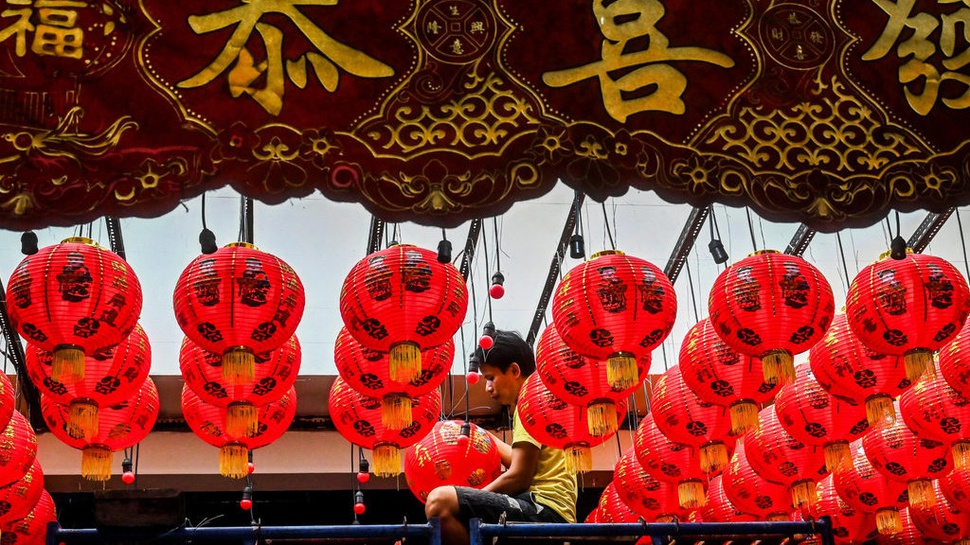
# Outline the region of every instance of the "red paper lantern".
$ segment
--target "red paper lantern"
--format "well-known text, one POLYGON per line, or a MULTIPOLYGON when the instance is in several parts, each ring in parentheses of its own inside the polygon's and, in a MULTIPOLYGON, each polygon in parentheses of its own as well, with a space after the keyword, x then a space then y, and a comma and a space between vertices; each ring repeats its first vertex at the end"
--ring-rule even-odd
POLYGON ((373 450, 374 472, 379 477, 392 477, 401 473, 401 461, 400 450, 413 445, 431 432, 440 415, 441 397, 440 390, 434 390, 420 397, 412 399, 412 423, 400 430, 391 429, 383 425, 380 408, 380 400, 363 395, 349 386, 339 375, 331 387, 328 403, 330 416, 338 432, 349 441, 360 447, 373 450))
POLYGON ((758 516, 743 511, 732 502, 724 490, 723 473, 712 478, 708 487, 706 504, 699 509, 704 522, 750 522, 760 520, 758 516))
POLYGON ((721 482, 725 493, 732 503, 744 512, 757 515, 760 519, 778 521, 787 521, 792 510, 792 498, 786 485, 771 482, 756 472, 749 462, 746 452, 745 441, 741 441, 737 446, 733 455, 721 475, 721 482))
POLYGON ((909 504, 909 514, 914 525, 927 537, 953 543, 964 543, 970 539, 970 513, 963 511, 948 501, 942 491, 938 481, 932 481, 930 494, 938 498, 935 504, 919 507, 909 504))
POLYGON ((383 425, 391 429, 402 429, 412 422, 411 407, 411 400, 439 387, 448 375, 453 364, 455 347, 453 340, 449 339, 440 345, 421 352, 421 372, 417 377, 405 382, 396 381, 391 377, 388 353, 369 349, 354 339, 346 328, 341 328, 336 341, 334 351, 334 358, 338 372, 351 388, 366 396, 380 399, 382 407, 381 412, 383 425))
POLYGON ((636 362, 662 343, 673 327, 677 309, 676 294, 669 280, 661 270, 647 261, 616 251, 605 251, 594 255, 591 259, 570 270, 562 279, 552 301, 552 314, 557 331, 571 348, 583 356, 607 362, 608 384, 623 390, 640 381, 636 362))
POLYGON ((15 409, 16 402, 15 399, 15 390, 11 382, 5 373, 0 373, 0 425, 4 428, 8 425, 15 409))
POLYGON ((54 402, 46 395, 41 394, 41 410, 49 429, 57 439, 69 446, 82 451, 81 474, 85 479, 104 482, 110 478, 113 458, 113 452, 135 445, 146 437, 156 422, 160 407, 157 389, 152 379, 148 377, 143 381, 139 391, 130 398, 111 406, 103 406, 99 411, 98 428, 93 435, 84 434, 80 437, 73 437, 68 430, 69 407, 54 402))
POLYGON ((838 313, 825 337, 811 349, 809 359, 811 367, 819 384, 834 396, 848 400, 856 404, 865 404, 869 423, 874 426, 882 422, 892 423, 896 418, 892 400, 913 384, 906 376, 906 369, 902 358, 873 352, 854 335, 844 313, 838 313))
POLYGON ((56 521, 56 511, 54 501, 46 490, 42 490, 40 498, 27 515, 22 518, 0 524, 0 545, 42 545, 46 543, 47 525, 51 522, 56 521))
POLYGON ((590 435, 601 435, 615 432, 618 428, 616 403, 629 397, 640 385, 650 367, 650 354, 641 357, 637 363, 637 373, 640 378, 626 389, 609 385, 607 363, 582 356, 570 348, 560 336, 554 325, 549 325, 540 336, 536 348, 536 371, 545 386, 558 398, 568 403, 586 408, 590 435))
POLYGON ((795 381, 782 387, 775 399, 774 409, 780 424, 795 439, 807 445, 823 447, 826 468, 833 471, 849 461, 849 443, 865 435, 870 428, 865 409, 863 405, 854 405, 830 395, 815 379, 812 369, 807 362, 796 366, 796 377, 795 381))
POLYGON ((853 333, 867 346, 875 352, 903 357, 909 380, 915 382, 932 363, 933 352, 944 346, 961 330, 970 310, 970 291, 964 278, 954 266, 941 258, 908 252, 903 259, 892 259, 886 254, 877 262, 864 268, 851 283, 846 298, 846 315, 853 333))
POLYGON ((935 374, 923 378, 911 388, 901 394, 899 400, 899 409, 902 414, 904 422, 920 437, 950 444, 955 468, 960 471, 970 469, 970 400, 948 385, 942 375, 935 374))
POLYGON ((0 487, 0 526, 13 521, 27 516, 36 505, 44 491, 44 474, 39 462, 36 457, 25 475, 13 483, 0 487))
POLYGON ((616 486, 616 481, 611 481, 604 489, 600 497, 597 508, 596 522, 601 523, 630 523, 637 522, 640 516, 622 500, 616 486))
POLYGON ((679 366, 673 366, 661 375, 654 385, 651 405, 654 421, 661 432, 674 442, 696 446, 699 450, 701 470, 705 473, 710 473, 719 469, 727 463, 729 458, 728 443, 733 446, 735 436, 729 436, 732 426, 728 410, 724 407, 701 401, 684 382, 679 366))
POLYGON ((918 437, 912 430, 901 421, 878 426, 861 438, 864 450, 871 464, 887 478, 908 483, 909 505, 920 508, 929 507, 937 500, 933 490, 932 481, 941 478, 954 468, 948 445, 931 439, 918 437))
POLYGON ((226 477, 238 479, 246 477, 249 473, 248 462, 249 452, 273 443, 285 433, 295 417, 297 401, 295 388, 291 387, 279 400, 260 406, 258 411, 256 432, 252 434, 244 433, 234 434, 229 432, 228 409, 204 403, 189 387, 183 387, 181 402, 183 415, 191 430, 205 442, 220 449, 220 474, 226 477))
POLYGON ((9 280, 6 293, 11 320, 19 332, 32 343, 54 354, 52 375, 55 380, 66 382, 83 379, 85 357, 118 344, 128 335, 137 322, 142 306, 142 292, 140 284, 132 269, 121 257, 86 238, 73 237, 24 258, 9 280))
POLYGON ((742 259, 725 270, 716 278, 710 293, 709 302, 710 319, 716 332, 729 345, 740 353, 762 359, 765 383, 784 383, 794 379, 793 355, 806 351, 823 337, 834 315, 834 298, 829 283, 814 266, 799 257, 766 250, 742 259))
POLYGON ((675 496, 674 491, 670 483, 658 480, 648 473, 640 463, 633 448, 626 450, 614 467, 613 485, 621 500, 633 511, 647 522, 672 522, 676 520, 686 520, 689 514, 688 510, 681 508, 678 502, 674 500, 675 496))
MULTIPOLYGON (((535 439, 544 445, 564 450, 566 454, 566 467, 569 472, 586 472, 592 470, 592 460, 591 447, 599 445, 614 435, 616 432, 599 435, 592 435, 587 420, 587 411, 579 406, 569 404, 555 396, 542 382, 536 372, 527 378, 518 398, 516 412, 526 430, 535 439)), ((617 420, 621 420, 626 411, 626 403, 621 401, 616 404, 617 420)))
POLYGON ((23 478, 31 467, 36 457, 37 449, 37 440, 33 429, 25 418, 20 412, 15 410, 2 434, 3 439, 0 443, 0 486, 5 486, 23 478))
POLYGON ((941 490, 943 494, 951 504, 955 505, 958 509, 970 512, 970 471, 953 470, 948 473, 939 479, 941 490))
POLYGON ((695 509, 703 506, 706 501, 705 484, 712 475, 701 472, 699 450, 689 445, 673 442, 660 431, 655 423, 653 413, 648 413, 640 422, 634 435, 635 452, 642 467, 656 479, 677 485, 679 505, 685 509, 695 509))
POLYGON ((183 339, 179 355, 180 369, 185 383, 204 403, 227 409, 226 432, 232 435, 251 435, 257 431, 259 407, 278 400, 288 393, 298 377, 302 356, 300 343, 296 335, 292 335, 282 346, 267 353, 254 353, 254 374, 252 380, 228 381, 223 376, 221 355, 203 349, 188 338, 183 339))
POLYGON ((178 279, 173 296, 176 318, 184 334, 204 350, 221 354, 223 377, 231 383, 252 381, 255 373, 255 355, 277 349, 293 336, 302 317, 305 304, 304 288, 296 272, 286 263, 277 257, 259 250, 249 243, 237 242, 228 245, 211 254, 200 255, 185 268, 178 279))
POLYGON ((444 485, 454 485, 467 486, 480 489, 492 482, 501 472, 501 460, 497 446, 488 433, 477 425, 469 423, 469 434, 466 441, 461 441, 463 421, 447 420, 436 423, 431 432, 411 447, 406 450, 404 460, 404 472, 408 486, 421 502, 425 503, 428 495, 434 488, 444 485))
POLYGON ((830 516, 832 523, 832 531, 837 543, 861 544, 878 536, 874 517, 870 513, 854 508, 838 495, 835 485, 833 475, 828 475, 819 481, 816 489, 818 498, 810 513, 816 518, 823 516, 830 516))
POLYGON ((411 245, 402 244, 368 255, 353 267, 344 281, 340 297, 340 311, 345 325, 356 340, 369 349, 389 353, 389 373, 395 381, 406 383, 418 377, 421 372, 421 351, 440 345, 451 339, 461 325, 467 309, 468 300, 465 282, 459 271, 449 263, 439 263, 434 252, 411 245))
POLYGON ((904 508, 908 499, 906 483, 888 479, 873 467, 866 455, 860 439, 850 445, 852 456, 852 464, 844 467, 839 471, 833 473, 835 486, 840 497, 854 509, 875 515, 877 528, 881 535, 894 535, 902 531, 903 524, 900 515, 900 510, 904 508))
POLYGON ((39 390, 55 403, 68 406, 68 433, 75 437, 95 434, 98 428, 98 417, 99 407, 113 405, 136 395, 151 368, 151 349, 146 333, 138 323, 119 345, 85 357, 85 377, 78 381, 59 382, 53 378, 53 354, 29 343, 25 351, 25 362, 29 377, 39 390))
POLYGON ((777 392, 778 385, 765 382, 760 359, 743 355, 733 349, 718 336, 708 318, 704 318, 691 327, 682 343, 679 358, 679 367, 685 383, 702 401, 729 408, 733 433, 741 434, 757 426, 759 406, 771 401, 777 392))
POLYGON ((969 320, 952 341, 939 350, 939 366, 942 374, 949 385, 966 397, 970 396, 970 324, 969 320))
POLYGON ((827 473, 823 448, 805 444, 790 435, 781 425, 774 406, 768 406, 759 413, 760 428, 745 435, 747 460, 755 471, 768 480, 789 486, 792 497, 792 505, 801 508, 809 507, 816 500, 815 483, 827 473))

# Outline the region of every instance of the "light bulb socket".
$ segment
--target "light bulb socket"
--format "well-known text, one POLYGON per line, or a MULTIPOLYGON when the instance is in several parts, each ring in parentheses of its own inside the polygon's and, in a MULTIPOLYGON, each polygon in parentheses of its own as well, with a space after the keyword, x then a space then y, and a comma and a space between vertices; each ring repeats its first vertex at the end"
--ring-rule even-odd
POLYGON ((471 431, 471 426, 470 422, 464 422, 461 426, 460 431, 460 435, 464 437, 470 437, 471 431))
POLYGON ((491 283, 494 285, 504 285, 505 277, 500 271, 496 271, 491 278, 491 283))
POLYGON ((131 472, 133 466, 132 462, 129 458, 125 458, 122 462, 122 468, 123 472, 131 472))
POLYGON ((369 463, 365 458, 361 457, 359 461, 359 472, 362 473, 369 473, 369 463))
POLYGON ((721 241, 717 239, 714 239, 709 242, 708 247, 715 263, 720 264, 725 263, 730 259, 721 241))
POLYGON ((203 254, 210 254, 215 253, 218 249, 215 235, 210 229, 205 228, 200 232, 199 239, 200 246, 203 254))
POLYGON ((364 495, 362 491, 358 489, 355 493, 355 503, 361 504, 364 503, 364 495))
POLYGON ((483 325, 483 335, 495 336, 496 330, 494 325, 490 320, 483 325))
POLYGON ((34 255, 39 251, 38 246, 38 236, 32 231, 25 231, 21 237, 21 251, 23 255, 34 255))
POLYGON ((251 502, 253 495, 253 489, 252 487, 248 485, 244 487, 242 495, 242 499, 245 500, 250 500, 251 502))
POLYGON ((443 239, 438 243, 437 254, 437 260, 439 263, 446 264, 452 262, 452 245, 450 241, 443 239))
POLYGON ((895 260, 902 260, 906 258, 907 243, 902 237, 897 235, 891 242, 890 249, 890 257, 895 260))
POLYGON ((581 259, 585 258, 585 244, 582 235, 574 234, 569 238, 570 257, 574 259, 581 259))

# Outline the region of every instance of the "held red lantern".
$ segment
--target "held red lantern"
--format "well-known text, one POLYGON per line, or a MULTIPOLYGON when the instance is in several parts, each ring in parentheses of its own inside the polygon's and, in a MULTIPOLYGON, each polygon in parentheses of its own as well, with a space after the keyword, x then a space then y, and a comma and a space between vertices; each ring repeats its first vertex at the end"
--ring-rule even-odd
POLYGON ((742 355, 727 344, 717 335, 709 319, 705 317, 690 328, 682 343, 679 358, 679 366, 684 382, 702 401, 729 408, 733 433, 740 434, 757 427, 759 406, 771 401, 778 390, 778 385, 765 382, 760 359, 742 355))
POLYGON ((211 254, 203 254, 193 260, 180 275, 173 294, 173 300, 176 318, 184 334, 204 350, 221 354, 223 377, 231 383, 252 381, 255 373, 255 355, 277 349, 293 336, 302 317, 305 305, 304 288, 296 272, 286 263, 277 257, 257 249, 249 243, 237 242, 228 245, 211 254))
POLYGON ((710 292, 709 303, 710 318, 715 330, 727 344, 742 354, 762 358, 764 379, 768 383, 785 383, 794 379, 794 355, 808 350, 823 337, 834 315, 834 297, 829 283, 814 266, 799 257, 766 250, 747 257, 727 268, 717 277, 710 292))
POLYGON ((779 521, 788 520, 792 509, 792 500, 787 486, 769 481, 754 470, 749 462, 746 452, 745 440, 742 440, 737 446, 731 459, 721 475, 721 482, 725 493, 732 503, 744 512, 755 514, 762 519, 779 521))
POLYGON ((2 440, 0 440, 0 486, 6 486, 22 478, 28 471, 36 458, 37 450, 37 440, 34 431, 26 419, 20 412, 15 410, 9 422, 2 433, 2 440))
POLYGON ((725 466, 729 460, 728 444, 733 445, 736 438, 730 434, 732 426, 728 410, 721 406, 701 401, 687 386, 683 379, 679 366, 673 366, 661 375, 654 385, 651 406, 654 421, 661 432, 674 442, 691 445, 699 449, 701 471, 710 473, 725 466))
POLYGON ((694 509, 703 506, 706 501, 705 484, 712 475, 706 474, 701 470, 698 449, 692 446, 673 442, 664 435, 657 427, 652 413, 648 413, 641 421, 634 435, 635 452, 642 467, 656 479, 677 485, 679 505, 685 509, 694 509))
POLYGON ((881 535, 893 535, 902 531, 902 521, 900 517, 900 510, 905 507, 908 497, 906 483, 887 479, 871 465, 864 451, 861 440, 857 440, 850 445, 852 464, 841 469, 833 474, 836 489, 840 497, 853 508, 868 513, 875 514, 877 529, 881 535))
POLYGON ((548 326, 540 336, 536 346, 536 371, 544 385, 557 397, 565 402, 586 408, 590 434, 596 436, 615 432, 618 428, 616 403, 629 397, 643 381, 650 366, 650 354, 641 357, 637 364, 638 380, 626 388, 611 386, 609 382, 606 362, 584 357, 573 350, 563 340, 553 324, 548 326))
POLYGON ((965 279, 953 265, 938 257, 913 253, 908 249, 903 259, 894 259, 885 254, 879 260, 860 271, 851 284, 846 297, 846 313, 851 329, 863 343, 875 352, 903 357, 909 380, 915 382, 933 362, 933 353, 955 337, 962 327, 970 311, 970 290, 965 279))
POLYGON ((480 489, 492 482, 501 472, 501 460, 497 446, 488 433, 480 427, 470 423, 468 441, 460 441, 463 421, 447 420, 436 423, 431 432, 411 447, 406 450, 404 460, 404 471, 408 487, 423 504, 427 501, 428 494, 436 487, 444 485, 455 485, 466 486, 480 489))
POLYGON ((279 400, 259 406, 257 430, 254 434, 229 434, 227 422, 228 409, 204 403, 189 387, 183 387, 181 402, 183 414, 188 425, 197 436, 207 443, 220 449, 220 474, 226 477, 240 479, 249 475, 248 458, 251 451, 268 445, 280 438, 287 430, 295 417, 297 400, 295 388, 291 387, 279 400))
POLYGON ((912 387, 901 394, 899 400, 899 409, 906 424, 920 437, 950 444, 955 470, 970 470, 970 400, 949 386, 941 374, 934 374, 923 378, 912 387))
POLYGON ((807 362, 796 366, 796 377, 795 381, 782 387, 775 399, 774 408, 779 422, 789 435, 806 445, 823 447, 826 467, 831 471, 835 471, 844 463, 848 463, 850 458, 849 444, 867 433, 870 428, 865 409, 862 405, 855 405, 830 395, 815 379, 812 369, 807 362))
POLYGON ((440 390, 435 390, 412 400, 412 423, 400 430, 391 429, 383 425, 380 408, 380 400, 363 395, 349 386, 339 375, 331 387, 328 403, 330 415, 336 429, 344 438, 360 447, 373 450, 373 462, 374 474, 380 477, 393 477, 401 473, 401 459, 400 450, 413 445, 431 432, 440 415, 441 397, 440 390))
POLYGON ((391 429, 402 429, 412 422, 411 405, 412 399, 423 395, 439 387, 448 375, 453 363, 455 349, 453 340, 449 339, 440 345, 421 352, 421 371, 418 376, 406 382, 398 382, 391 377, 388 353, 369 349, 357 341, 346 328, 341 328, 336 341, 334 351, 334 360, 339 374, 351 388, 366 396, 381 399, 381 413, 383 425, 391 429))
POLYGON ((817 488, 818 500, 812 508, 811 513, 813 517, 829 516, 832 521, 832 533, 835 537, 837 543, 860 543, 874 539, 878 536, 874 517, 868 512, 854 508, 838 495, 835 485, 833 475, 828 475, 819 482, 817 488))
POLYGON ((637 362, 661 343, 671 331, 675 320, 677 307, 676 294, 669 280, 661 270, 647 261, 616 251, 604 251, 572 269, 562 279, 552 300, 552 314, 557 331, 571 348, 583 356, 607 362, 608 384, 622 390, 640 381, 637 370, 637 362))
POLYGON ((45 489, 41 494, 39 499, 27 515, 22 518, 0 524, 0 532, 2 536, 0 543, 4 544, 27 545, 39 545, 45 543, 47 532, 47 524, 56 521, 56 511, 54 501, 45 489))
POLYGON ((810 365, 819 384, 834 396, 848 400, 856 404, 865 404, 869 423, 873 426, 883 422, 890 423, 896 419, 892 400, 913 384, 906 375, 906 369, 902 358, 874 352, 858 339, 852 331, 844 313, 838 313, 825 337, 811 349, 809 357, 810 365))
POLYGON ((688 510, 682 508, 677 501, 674 501, 675 495, 671 484, 657 479, 648 473, 640 463, 633 449, 627 449, 621 457, 614 469, 613 485, 620 499, 633 511, 647 522, 672 522, 676 520, 686 520, 689 514, 688 510))
POLYGON ((135 325, 142 308, 142 288, 132 269, 121 257, 86 238, 75 237, 66 239, 62 243, 44 248, 37 253, 26 257, 18 266, 9 280, 6 293, 11 320, 19 333, 36 345, 53 354, 53 378, 61 382, 83 379, 85 357, 118 344, 126 337, 135 325))
POLYGON ((114 347, 85 357, 85 377, 78 381, 61 382, 53 378, 53 354, 29 343, 25 350, 25 362, 29 377, 39 390, 55 403, 68 406, 68 433, 77 438, 94 435, 97 431, 99 407, 114 405, 137 394, 143 382, 149 375, 151 363, 151 350, 145 330, 138 324, 124 340, 114 347))
POLYGON ((438 262, 434 252, 411 245, 399 244, 369 255, 356 264, 345 279, 340 293, 340 312, 346 327, 356 340, 369 349, 389 353, 389 370, 392 380, 405 383, 417 378, 421 372, 421 351, 440 345, 451 339, 460 326, 467 309, 468 299, 465 281, 458 270, 451 264, 438 262))
MULTIPOLYGON (((566 454, 566 469, 572 473, 579 472, 584 473, 592 469, 592 458, 591 447, 599 445, 614 435, 616 432, 595 436, 590 433, 586 410, 578 406, 569 404, 555 396, 542 382, 537 373, 533 373, 527 378, 518 398, 515 416, 520 419, 523 426, 532 437, 544 445, 564 450, 566 454)), ((626 410, 626 402, 618 402, 615 407, 617 419, 621 419, 626 410)))
POLYGON ((0 526, 9 523, 27 516, 37 503, 44 491, 44 474, 39 462, 36 458, 25 475, 13 483, 0 487, 0 526))
POLYGON ((102 407, 99 412, 99 427, 94 434, 76 438, 68 433, 68 407, 54 403, 47 395, 41 395, 41 410, 48 427, 56 438, 71 447, 82 451, 81 474, 85 479, 97 481, 106 481, 110 478, 114 452, 134 445, 146 437, 157 420, 160 407, 158 393, 153 380, 149 377, 144 380, 139 391, 130 398, 111 406, 102 407))
POLYGON ((257 431, 259 407, 278 400, 289 392, 297 379, 302 359, 301 347, 297 335, 292 335, 283 345, 269 352, 254 354, 254 377, 250 380, 232 382, 224 379, 222 369, 222 358, 220 354, 204 350, 188 338, 184 338, 179 353, 180 370, 186 386, 205 403, 228 410, 225 424, 227 433, 234 436, 251 435, 257 431))

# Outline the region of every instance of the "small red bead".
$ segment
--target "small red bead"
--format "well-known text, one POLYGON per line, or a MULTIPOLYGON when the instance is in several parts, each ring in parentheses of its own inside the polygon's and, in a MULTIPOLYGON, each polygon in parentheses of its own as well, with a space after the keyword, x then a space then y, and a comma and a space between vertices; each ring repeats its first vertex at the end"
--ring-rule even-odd
POLYGON ((494 342, 493 338, 489 335, 482 335, 478 341, 479 346, 484 350, 488 350, 492 348, 494 342))
POLYGON ((358 472, 356 477, 358 482, 362 484, 368 482, 370 478, 370 474, 367 472, 358 472))
POLYGON ((480 373, 473 371, 469 371, 466 376, 466 380, 468 384, 473 385, 478 383, 481 377, 480 373))
POLYGON ((251 509, 253 503, 251 499, 243 499, 241 500, 240 501, 240 506, 243 510, 247 510, 247 511, 251 509))
POLYGON ((131 484, 135 482, 135 477, 134 473, 130 471, 127 471, 122 474, 121 480, 122 478, 123 483, 127 484, 131 484))
POLYGON ((492 284, 489 290, 490 296, 494 299, 500 299, 504 296, 505 292, 504 286, 500 284, 492 284))
POLYGON ((366 507, 364 503, 355 503, 354 507, 354 511, 357 515, 361 515, 365 513, 366 509, 366 507))

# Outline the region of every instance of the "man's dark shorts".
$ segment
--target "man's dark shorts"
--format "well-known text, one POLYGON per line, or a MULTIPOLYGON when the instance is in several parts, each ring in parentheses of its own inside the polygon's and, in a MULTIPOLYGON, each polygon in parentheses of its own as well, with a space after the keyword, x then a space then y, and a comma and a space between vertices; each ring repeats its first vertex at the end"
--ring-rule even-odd
POLYGON ((485 491, 467 487, 455 486, 460 510, 459 518, 467 524, 471 518, 478 518, 487 523, 498 523, 502 513, 506 514, 506 521, 529 522, 562 523, 566 521, 551 508, 535 501, 532 493, 528 492, 515 496, 485 491))

